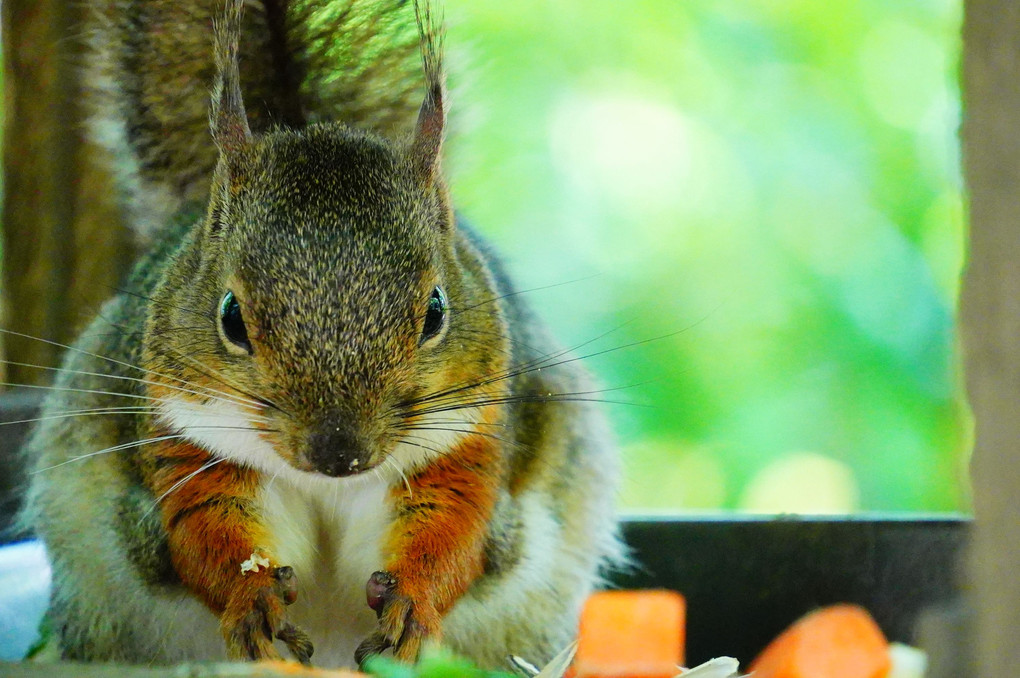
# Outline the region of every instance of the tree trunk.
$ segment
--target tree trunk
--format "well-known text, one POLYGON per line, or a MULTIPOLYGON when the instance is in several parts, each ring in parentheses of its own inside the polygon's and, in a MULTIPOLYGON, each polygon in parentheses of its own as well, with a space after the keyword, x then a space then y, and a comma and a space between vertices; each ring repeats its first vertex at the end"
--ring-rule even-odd
MULTIPOLYGON (((4 68, 3 231, 2 328, 45 340, 67 343, 113 291, 125 268, 129 254, 100 152, 86 140, 80 103, 83 84, 78 70, 83 46, 79 38, 78 13, 87 10, 84 4, 55 0, 3 0, 2 7, 4 68)), ((5 332, 2 338, 7 367, 6 382, 37 383, 49 381, 50 373, 18 364, 54 366, 61 351, 57 346, 5 332)))
POLYGON ((965 0, 963 82, 964 106, 963 147, 965 177, 970 199, 970 256, 961 299, 966 374, 970 401, 976 423, 976 445, 971 463, 976 521, 970 566, 976 609, 976 676, 1014 676, 1020 663, 1020 576, 1020 430, 1020 75, 1020 5, 1013 0, 965 0))

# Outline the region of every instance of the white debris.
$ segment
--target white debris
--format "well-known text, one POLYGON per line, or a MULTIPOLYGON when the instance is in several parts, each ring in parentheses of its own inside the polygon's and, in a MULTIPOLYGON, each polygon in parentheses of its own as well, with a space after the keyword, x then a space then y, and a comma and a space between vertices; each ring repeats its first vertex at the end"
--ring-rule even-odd
POLYGON ((540 670, 529 662, 519 657, 510 654, 507 658, 519 676, 527 676, 531 678, 563 678, 577 650, 578 642, 574 641, 557 655, 544 667, 540 670))
POLYGON ((577 650, 578 642, 574 641, 558 654, 537 674, 535 678, 560 678, 565 674, 577 650))
POLYGON ((270 562, 267 557, 262 556, 256 552, 253 552, 248 559, 241 563, 241 573, 244 574, 248 572, 258 572, 260 567, 268 568, 270 566, 270 562))
POLYGON ((728 657, 720 657, 711 660, 698 666, 688 669, 681 668, 678 678, 739 678, 738 670, 739 668, 739 663, 736 659, 728 657))
POLYGON ((887 678, 923 678, 926 669, 927 659, 926 655, 922 650, 898 643, 891 643, 889 649, 892 666, 887 678))

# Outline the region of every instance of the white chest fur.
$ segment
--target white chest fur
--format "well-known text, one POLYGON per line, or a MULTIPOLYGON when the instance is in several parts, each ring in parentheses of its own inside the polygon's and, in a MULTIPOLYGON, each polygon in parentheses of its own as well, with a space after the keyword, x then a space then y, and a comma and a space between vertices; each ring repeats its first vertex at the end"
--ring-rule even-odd
MULTIPOLYGON (((386 463, 371 472, 340 480, 296 471, 253 429, 252 420, 261 416, 256 410, 224 398, 209 398, 198 403, 180 394, 163 398, 158 405, 163 424, 217 456, 262 472, 264 480, 258 508, 271 542, 259 545, 280 564, 293 567, 298 581, 298 600, 289 610, 290 620, 309 633, 315 648, 313 663, 325 667, 353 667, 355 647, 375 630, 375 616, 366 603, 365 585, 372 573, 385 567, 383 548, 393 516, 387 497, 391 483, 407 482, 407 475, 441 451, 451 449, 481 415, 472 407, 458 414, 464 422, 451 428, 445 422, 446 414, 438 413, 437 430, 428 430, 429 417, 422 420, 423 428, 414 439, 425 444, 396 445, 386 463)), ((470 627, 481 612, 465 617, 470 627)))
POLYGON ((375 615, 367 606, 365 584, 372 573, 384 566, 383 545, 391 519, 391 510, 387 500, 388 484, 374 473, 365 476, 341 480, 314 479, 310 482, 295 484, 291 478, 279 477, 265 485, 261 498, 261 512, 273 543, 265 545, 280 564, 294 567, 298 583, 298 600, 289 610, 291 620, 310 634, 315 647, 314 664, 325 667, 353 666, 354 649, 375 629, 375 615))

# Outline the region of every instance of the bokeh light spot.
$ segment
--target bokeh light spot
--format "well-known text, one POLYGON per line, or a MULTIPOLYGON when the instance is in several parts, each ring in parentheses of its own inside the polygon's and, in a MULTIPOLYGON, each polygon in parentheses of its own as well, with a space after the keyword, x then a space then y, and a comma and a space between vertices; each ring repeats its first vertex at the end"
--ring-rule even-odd
POLYGON ((750 512, 773 513, 829 514, 851 513, 859 508, 859 492, 852 470, 845 464, 820 454, 809 452, 798 452, 779 457, 754 477, 745 489, 739 507, 750 512))

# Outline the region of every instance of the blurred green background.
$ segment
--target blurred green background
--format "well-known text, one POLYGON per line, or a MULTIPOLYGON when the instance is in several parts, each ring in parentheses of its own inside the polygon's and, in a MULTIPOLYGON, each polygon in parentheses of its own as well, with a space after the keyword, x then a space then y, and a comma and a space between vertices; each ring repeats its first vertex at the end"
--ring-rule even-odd
POLYGON ((669 336, 587 360, 606 389, 605 398, 634 404, 608 406, 624 451, 623 505, 631 511, 734 508, 754 511, 969 510, 966 468, 971 439, 955 336, 955 308, 966 247, 958 144, 961 0, 521 0, 511 3, 444 0, 449 28, 455 132, 449 141, 447 166, 458 208, 503 251, 521 289, 548 287, 526 295, 565 345, 574 346, 611 332, 581 350, 583 354, 669 336))
POLYGON ((627 0, 525 0, 509 3, 445 0, 451 56, 460 74, 452 79, 457 130, 450 141, 448 167, 458 208, 503 250, 522 289, 569 283, 526 294, 564 344, 576 345, 616 329, 583 351, 600 350, 673 333, 662 339, 588 360, 606 389, 605 397, 637 404, 609 406, 625 455, 624 505, 633 510, 735 508, 756 511, 967 510, 966 465, 971 438, 955 338, 955 309, 965 250, 958 139, 960 0, 627 0))

